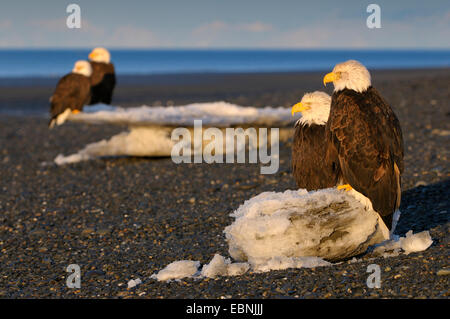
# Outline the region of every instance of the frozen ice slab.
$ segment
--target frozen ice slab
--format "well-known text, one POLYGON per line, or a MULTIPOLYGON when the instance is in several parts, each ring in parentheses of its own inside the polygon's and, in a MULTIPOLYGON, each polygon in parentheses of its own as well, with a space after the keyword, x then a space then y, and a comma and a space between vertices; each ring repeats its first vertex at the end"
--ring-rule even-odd
MULTIPOLYGON (((286 141, 292 134, 292 126, 296 119, 291 116, 290 109, 279 107, 275 108, 269 107, 263 108, 245 107, 223 102, 212 102, 210 103, 196 103, 183 106, 163 107, 151 107, 147 106, 128 108, 114 107, 100 104, 92 107, 86 107, 82 113, 68 115, 68 121, 81 123, 119 125, 127 125, 129 129, 110 138, 86 145, 84 148, 73 154, 67 155, 59 154, 53 161, 58 165, 78 162, 102 157, 121 156, 154 157, 166 157, 171 156, 171 151, 175 143, 171 137, 173 130, 178 127, 186 128, 193 139, 195 120, 202 120, 203 133, 209 127, 216 127, 222 131, 224 138, 226 128, 231 127, 255 128, 259 137, 259 128, 279 128, 279 141, 286 141)), ((208 141, 204 140, 199 149, 192 152, 201 152, 208 141)))
POLYGON ((365 252, 369 246, 379 243, 389 238, 389 231, 380 217, 375 211, 350 194, 333 188, 309 192, 305 190, 288 190, 282 193, 276 192, 264 192, 248 200, 231 215, 235 220, 231 225, 225 228, 225 233, 229 246, 230 257, 238 261, 248 261, 255 268, 266 268, 266 264, 275 258, 318 257, 330 261, 336 261, 348 258, 365 252))
POLYGON ((227 127, 237 125, 247 124, 272 127, 280 127, 292 125, 297 119, 292 117, 290 108, 278 107, 273 107, 257 108, 249 106, 241 106, 221 101, 216 102, 196 103, 180 106, 147 106, 123 108, 100 104, 93 107, 85 107, 82 113, 72 114, 68 117, 68 121, 98 124, 111 124, 135 126, 146 126, 150 125, 165 126, 192 126, 194 120, 202 120, 204 126, 227 127))

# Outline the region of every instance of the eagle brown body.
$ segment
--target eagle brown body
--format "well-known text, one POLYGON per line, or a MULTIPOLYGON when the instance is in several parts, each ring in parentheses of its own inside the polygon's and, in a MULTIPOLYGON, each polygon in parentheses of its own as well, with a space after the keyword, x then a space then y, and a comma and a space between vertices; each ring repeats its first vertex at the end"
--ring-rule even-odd
POLYGON ((309 191, 333 187, 337 185, 339 175, 337 171, 336 159, 334 160, 325 156, 327 148, 325 125, 311 124, 303 124, 299 123, 296 127, 294 135, 292 150, 292 163, 293 175, 299 188, 304 188, 309 191))
POLYGON ((116 79, 114 65, 111 63, 106 63, 90 61, 92 69, 91 81, 92 91, 92 96, 89 105, 100 103, 111 104, 113 92, 116 84, 116 79))
POLYGON ((82 111, 84 105, 89 103, 91 95, 91 87, 90 78, 81 74, 71 73, 64 76, 60 79, 52 96, 50 99, 50 108, 51 118, 50 123, 56 119, 59 115, 68 109, 82 111))
POLYGON ((344 184, 350 184, 354 189, 370 199, 374 208, 381 216, 387 227, 391 229, 393 212, 400 207, 401 193, 401 175, 404 169, 403 158, 403 139, 400 124, 394 112, 375 89, 371 86, 361 93, 348 89, 344 89, 333 93, 330 114, 326 127, 327 143, 328 141, 327 157, 329 161, 338 160, 340 179, 344 184))

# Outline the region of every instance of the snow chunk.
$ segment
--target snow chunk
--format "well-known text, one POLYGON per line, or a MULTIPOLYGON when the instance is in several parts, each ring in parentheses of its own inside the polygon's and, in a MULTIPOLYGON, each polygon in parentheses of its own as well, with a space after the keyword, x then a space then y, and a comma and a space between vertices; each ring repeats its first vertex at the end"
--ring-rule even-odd
POLYGON ((112 137, 108 140, 104 140, 86 145, 83 149, 74 154, 66 156, 59 154, 54 161, 57 165, 61 165, 88 160, 99 157, 112 156, 170 156, 174 143, 171 139, 171 129, 163 127, 131 127, 129 131, 122 132, 112 137))
POLYGON ((406 233, 406 238, 402 238, 401 241, 401 247, 405 252, 407 254, 414 252, 417 252, 426 250, 433 242, 430 235, 429 231, 424 231, 419 233, 413 234, 413 233, 412 229, 406 233))
POLYGON ((218 276, 232 276, 241 275, 248 271, 251 266, 247 263, 232 263, 229 258, 225 258, 219 254, 215 254, 215 255, 209 264, 204 265, 200 274, 204 277, 214 278, 218 276))
POLYGON ((229 246, 230 257, 238 261, 248 261, 254 269, 269 269, 278 263, 285 267, 298 266, 306 261, 301 259, 286 260, 292 257, 319 257, 326 260, 335 261, 347 258, 365 252, 369 246, 383 241, 389 238, 389 232, 377 213, 368 208, 352 195, 334 188, 321 190, 309 192, 305 190, 288 190, 283 193, 267 192, 258 195, 243 203, 231 216, 236 218, 233 224, 225 228, 225 233, 229 246))
POLYGON ((160 271, 156 274, 153 274, 150 278, 156 279, 159 281, 165 281, 175 279, 179 279, 187 277, 194 277, 198 273, 198 269, 200 265, 199 261, 184 260, 178 261, 173 262, 160 271))
POLYGON ((250 268, 250 264, 244 262, 242 263, 232 263, 228 265, 228 276, 236 276, 241 275, 247 272, 250 268))
POLYGON ((295 257, 277 256, 269 259, 265 259, 261 260, 255 259, 253 260, 254 266, 254 270, 257 272, 267 272, 273 270, 282 270, 290 268, 310 268, 326 266, 331 266, 332 264, 318 257, 295 257))
POLYGON ((127 285, 129 289, 132 288, 133 288, 138 285, 142 283, 143 282, 139 279, 141 278, 136 278, 138 279, 133 279, 129 281, 128 281, 127 285))
POLYGON ((227 266, 231 263, 230 259, 226 259, 222 256, 218 254, 215 254, 215 255, 209 264, 203 266, 201 273, 202 276, 206 277, 213 278, 217 276, 223 276, 228 274, 228 271, 227 266))
POLYGON ((379 255, 385 257, 398 256, 402 251, 406 254, 422 251, 426 250, 433 242, 430 235, 429 231, 423 231, 419 233, 413 234, 412 229, 406 233, 406 237, 399 237, 397 236, 393 239, 384 242, 376 246, 373 252, 375 255, 379 255))

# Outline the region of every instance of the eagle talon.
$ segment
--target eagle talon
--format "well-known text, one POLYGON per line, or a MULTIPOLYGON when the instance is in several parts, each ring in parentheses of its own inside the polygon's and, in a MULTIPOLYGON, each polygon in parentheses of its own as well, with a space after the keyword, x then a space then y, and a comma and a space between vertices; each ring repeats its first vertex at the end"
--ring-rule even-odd
POLYGON ((79 110, 75 109, 76 110, 72 110, 72 114, 78 114, 81 112, 79 110))
POLYGON ((338 186, 337 187, 338 190, 344 189, 347 192, 353 189, 350 184, 346 184, 338 186))

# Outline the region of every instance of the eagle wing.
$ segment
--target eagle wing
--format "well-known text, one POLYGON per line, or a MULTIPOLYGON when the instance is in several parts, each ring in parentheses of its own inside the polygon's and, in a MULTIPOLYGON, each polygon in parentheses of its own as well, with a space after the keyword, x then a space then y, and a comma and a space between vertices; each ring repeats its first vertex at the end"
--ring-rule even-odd
POLYGON ((82 110, 83 106, 89 102, 90 90, 89 78, 78 74, 68 74, 61 78, 57 85, 54 93, 51 99, 51 103, 50 112, 53 119, 63 112, 68 108, 75 110, 75 109, 82 110))
POLYGON ((115 87, 116 83, 116 78, 114 65, 111 63, 104 63, 90 61, 93 70, 91 78, 92 92, 92 99, 90 103, 91 104, 101 103, 110 104, 112 99, 113 91, 115 87))
POLYGON ((403 137, 401 128, 400 123, 396 115, 392 109, 389 105, 382 97, 375 88, 371 87, 367 91, 368 98, 372 101, 374 105, 378 106, 381 111, 382 115, 379 119, 380 121, 380 125, 385 129, 381 130, 384 135, 384 139, 390 142, 390 147, 393 153, 393 157, 395 162, 399 169, 400 173, 403 173, 404 169, 404 148, 403 137))
POLYGON ((298 124, 295 130, 292 148, 292 165, 293 175, 298 187, 307 189, 309 191, 332 187, 336 186, 338 177, 336 170, 336 164, 329 160, 326 156, 326 152, 325 125, 304 125, 298 124))
POLYGON ((339 163, 344 183, 348 183, 356 190, 370 199, 374 208, 383 218, 386 224, 390 229, 393 214, 399 203, 399 176, 396 172, 395 155, 399 151, 393 151, 397 142, 391 139, 396 134, 388 131, 395 129, 389 126, 389 121, 382 119, 385 115, 375 100, 366 95, 349 90, 344 90, 333 94, 330 116, 327 125, 328 140, 335 148, 338 154, 339 163))

